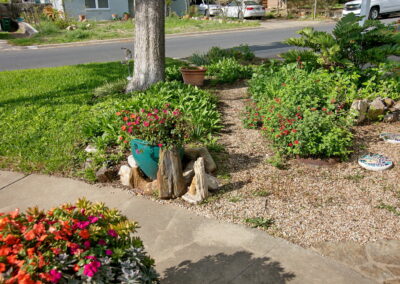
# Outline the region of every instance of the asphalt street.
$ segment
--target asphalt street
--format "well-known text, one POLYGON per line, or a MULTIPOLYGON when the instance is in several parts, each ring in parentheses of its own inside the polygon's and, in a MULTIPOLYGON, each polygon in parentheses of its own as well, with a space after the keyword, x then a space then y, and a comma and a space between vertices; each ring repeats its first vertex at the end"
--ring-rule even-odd
MULTIPOLYGON (((296 35, 296 33, 302 26, 298 27, 282 28, 273 29, 263 28, 250 30, 219 33, 177 36, 169 36, 166 40, 166 56, 176 58, 184 58, 196 52, 204 52, 213 46, 218 46, 222 48, 227 48, 243 44, 248 44, 258 57, 273 57, 282 52, 288 50, 288 47, 282 43, 283 40, 296 35)), ((77 46, 16 50, 0 51, 0 71, 22 69, 71 65, 83 63, 96 62, 118 61, 122 59, 124 55, 122 47, 133 48, 133 39, 132 42, 115 42, 77 46)), ((326 23, 322 22, 314 29, 324 31, 330 31, 334 28, 334 23, 326 23)), ((392 18, 384 21, 391 22, 400 18, 392 18)))

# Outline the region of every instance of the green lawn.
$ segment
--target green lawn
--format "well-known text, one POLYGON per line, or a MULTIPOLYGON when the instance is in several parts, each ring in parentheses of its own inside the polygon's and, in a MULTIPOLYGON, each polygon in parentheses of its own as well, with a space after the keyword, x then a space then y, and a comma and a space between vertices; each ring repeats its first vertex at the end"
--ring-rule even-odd
MULTIPOLYGON (((131 20, 127 21, 108 21, 96 22, 92 21, 84 23, 75 23, 79 29, 68 31, 65 28, 61 29, 52 22, 44 21, 39 25, 34 26, 40 31, 36 36, 29 38, 15 38, 11 35, 6 33, 0 33, 0 39, 8 39, 10 43, 17 45, 38 45, 54 43, 62 43, 83 41, 133 37, 134 23, 131 20)), ((175 17, 168 17, 166 20, 165 29, 167 34, 172 34, 190 32, 218 30, 247 27, 255 27, 259 25, 259 21, 249 21, 243 22, 235 21, 219 23, 218 21, 204 21, 189 19, 182 19, 175 17)))
MULTIPOLYGON (((82 152, 84 139, 83 128, 83 123, 94 116, 93 110, 100 102, 104 105, 116 103, 118 99, 114 97, 106 97, 99 100, 93 100, 93 89, 107 82, 113 82, 127 76, 126 66, 116 62, 110 63, 96 63, 62 67, 0 72, 0 142, 0 168, 9 168, 26 172, 38 171, 46 173, 51 173, 55 172, 69 174, 71 170, 82 164, 84 159, 82 152)), ((167 66, 172 64, 173 60, 167 59, 167 66)))

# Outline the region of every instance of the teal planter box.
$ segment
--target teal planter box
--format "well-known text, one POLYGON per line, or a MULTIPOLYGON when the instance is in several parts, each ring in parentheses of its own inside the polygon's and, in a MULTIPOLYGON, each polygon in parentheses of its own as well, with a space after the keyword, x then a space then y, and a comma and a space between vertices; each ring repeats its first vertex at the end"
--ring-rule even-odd
MULTIPOLYGON (((137 164, 146 176, 154 180, 157 179, 158 165, 160 152, 160 148, 156 145, 151 145, 146 141, 138 139, 134 139, 130 142, 132 154, 137 164)), ((184 150, 182 147, 179 152, 181 159, 183 159, 184 154, 184 150)))
POLYGON ((147 142, 139 139, 135 139, 130 142, 133 157, 138 165, 145 175, 154 180, 157 178, 159 156, 160 148, 156 145, 151 145, 147 142))

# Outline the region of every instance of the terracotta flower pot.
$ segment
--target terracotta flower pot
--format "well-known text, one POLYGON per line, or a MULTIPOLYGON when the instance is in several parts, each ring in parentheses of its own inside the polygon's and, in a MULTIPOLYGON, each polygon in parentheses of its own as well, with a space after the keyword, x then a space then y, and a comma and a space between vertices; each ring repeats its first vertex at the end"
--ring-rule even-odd
POLYGON ((203 67, 181 67, 180 70, 182 74, 183 78, 185 84, 188 84, 196 86, 202 86, 204 83, 205 73, 207 69, 203 67))
POLYGON ((83 14, 79 15, 79 21, 82 22, 86 20, 86 15, 81 15, 83 14))

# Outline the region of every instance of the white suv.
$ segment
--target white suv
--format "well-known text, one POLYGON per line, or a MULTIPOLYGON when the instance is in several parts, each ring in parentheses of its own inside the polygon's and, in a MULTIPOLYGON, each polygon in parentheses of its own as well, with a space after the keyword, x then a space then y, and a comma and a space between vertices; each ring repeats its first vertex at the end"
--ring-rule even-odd
MULTIPOLYGON (((369 19, 377 19, 380 15, 384 16, 394 12, 400 12, 400 0, 371 0, 371 7, 369 15, 369 19)), ((358 16, 359 14, 360 16, 361 6, 362 0, 356 0, 349 2, 345 3, 345 6, 343 12, 343 16, 347 15, 348 14, 353 13, 358 16)))
POLYGON ((198 7, 198 12, 206 16, 216 16, 220 14, 221 12, 221 6, 217 4, 215 0, 192 0, 192 3, 198 7))

